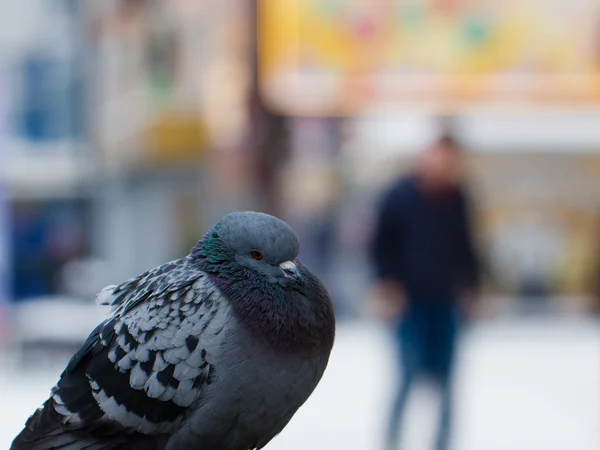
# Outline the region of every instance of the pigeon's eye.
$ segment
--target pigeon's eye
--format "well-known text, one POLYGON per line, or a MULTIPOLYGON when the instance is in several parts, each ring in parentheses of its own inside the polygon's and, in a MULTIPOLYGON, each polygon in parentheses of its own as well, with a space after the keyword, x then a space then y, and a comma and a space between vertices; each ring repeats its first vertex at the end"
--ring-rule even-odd
POLYGON ((253 259, 258 260, 262 260, 264 257, 262 253, 261 252, 257 250, 252 250, 250 254, 253 259))

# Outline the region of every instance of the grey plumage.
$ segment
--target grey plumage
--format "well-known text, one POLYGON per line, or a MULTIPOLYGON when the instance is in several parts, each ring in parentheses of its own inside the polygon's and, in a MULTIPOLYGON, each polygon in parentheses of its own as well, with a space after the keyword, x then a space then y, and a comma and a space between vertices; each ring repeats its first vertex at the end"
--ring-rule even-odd
POLYGON ((236 213, 225 217, 201 240, 187 257, 160 266, 120 285, 108 286, 98 294, 98 303, 113 307, 110 317, 98 326, 71 360, 47 401, 28 421, 25 428, 13 443, 12 450, 83 449, 249 450, 263 447, 282 430, 317 385, 326 367, 334 338, 334 317, 331 302, 325 288, 297 259, 298 242, 290 227, 278 219, 261 213, 236 213))

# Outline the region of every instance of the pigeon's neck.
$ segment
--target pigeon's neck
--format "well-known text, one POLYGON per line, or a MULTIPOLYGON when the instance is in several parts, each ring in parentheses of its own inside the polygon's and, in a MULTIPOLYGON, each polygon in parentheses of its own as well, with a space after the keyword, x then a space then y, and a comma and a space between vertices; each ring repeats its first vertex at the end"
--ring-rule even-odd
POLYGON ((335 323, 333 307, 327 291, 320 281, 304 267, 300 267, 303 281, 300 286, 286 286, 274 283, 257 276, 234 262, 214 232, 210 231, 192 251, 190 256, 195 260, 201 270, 207 273, 218 288, 229 300, 237 317, 253 336, 267 346, 277 351, 288 353, 302 353, 320 351, 329 352, 333 344, 335 329, 335 323))
POLYGON ((239 320, 258 341, 276 351, 288 354, 293 353, 328 353, 333 345, 335 326, 333 307, 326 289, 312 274, 306 273, 306 285, 301 289, 290 289, 264 281, 252 279, 243 279, 212 275, 212 280, 231 303, 234 311, 239 320))

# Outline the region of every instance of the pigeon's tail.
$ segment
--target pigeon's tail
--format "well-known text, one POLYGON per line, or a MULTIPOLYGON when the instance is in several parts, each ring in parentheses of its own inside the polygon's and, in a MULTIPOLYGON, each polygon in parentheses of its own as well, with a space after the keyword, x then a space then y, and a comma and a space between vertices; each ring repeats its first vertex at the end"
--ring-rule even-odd
POLYGON ((63 423, 64 417, 57 413, 52 405, 53 399, 51 398, 44 403, 43 407, 37 410, 27 421, 25 427, 12 443, 10 450, 145 450, 164 450, 169 436, 148 436, 137 433, 126 435, 108 435, 98 436, 91 430, 69 430, 63 423))
POLYGON ((27 421, 25 427, 12 443, 10 450, 45 450, 49 449, 72 450, 89 450, 93 449, 98 450, 112 448, 101 445, 88 439, 82 438, 82 436, 65 430, 61 421, 61 416, 57 414, 51 404, 52 398, 45 402, 42 408, 38 409, 27 421))

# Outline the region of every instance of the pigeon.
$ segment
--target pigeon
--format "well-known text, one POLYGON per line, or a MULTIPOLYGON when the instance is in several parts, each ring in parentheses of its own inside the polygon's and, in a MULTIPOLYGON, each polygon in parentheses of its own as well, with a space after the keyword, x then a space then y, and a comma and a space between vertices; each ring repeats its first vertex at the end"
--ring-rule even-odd
POLYGON ((27 421, 23 430, 12 443, 11 450, 99 450, 103 449, 188 450, 259 450, 280 433, 316 388, 326 369, 335 338, 335 317, 332 302, 324 285, 298 260, 299 244, 297 237, 287 223, 270 215, 254 212, 236 212, 223 217, 194 247, 186 257, 159 266, 121 284, 106 287, 97 295, 97 303, 111 307, 106 319, 95 328, 69 362, 47 400, 27 421))

